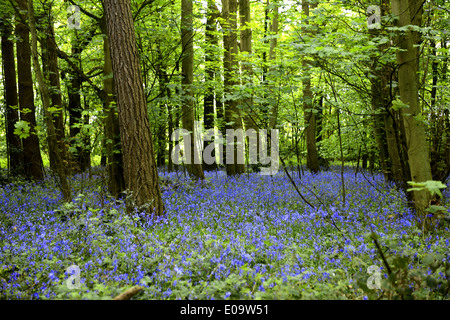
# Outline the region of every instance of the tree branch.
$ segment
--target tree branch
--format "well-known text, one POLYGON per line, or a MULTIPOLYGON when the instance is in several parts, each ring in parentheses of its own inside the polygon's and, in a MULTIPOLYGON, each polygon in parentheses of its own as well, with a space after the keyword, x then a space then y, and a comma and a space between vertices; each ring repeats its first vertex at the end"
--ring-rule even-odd
POLYGON ((84 14, 93 19, 97 21, 100 21, 101 18, 96 16, 93 14, 87 11, 81 7, 72 0, 69 0, 69 1, 71 4, 76 6, 79 7, 80 11, 84 14))
POLYGON ((112 299, 115 300, 128 300, 132 297, 139 293, 140 291, 144 289, 143 287, 139 286, 135 286, 125 291, 114 298, 112 299))
POLYGON ((133 21, 135 21, 137 17, 138 17, 140 13, 145 7, 145 6, 153 4, 153 2, 156 0, 145 0, 141 5, 136 12, 133 17, 133 21))

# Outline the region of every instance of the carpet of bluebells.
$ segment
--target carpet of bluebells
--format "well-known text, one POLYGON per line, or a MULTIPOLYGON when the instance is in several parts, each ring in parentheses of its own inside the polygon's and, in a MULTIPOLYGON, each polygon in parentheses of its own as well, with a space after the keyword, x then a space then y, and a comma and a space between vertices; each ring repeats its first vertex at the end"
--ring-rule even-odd
MULTIPOLYGON (((384 291, 365 287, 369 275, 367 268, 372 265, 380 266, 383 282, 388 276, 373 237, 375 233, 383 254, 390 259, 392 271, 410 272, 407 285, 420 298, 449 297, 448 290, 441 293, 450 274, 442 265, 450 261, 448 253, 450 224, 441 223, 435 232, 424 234, 417 226, 413 215, 407 205, 405 195, 392 184, 387 184, 381 174, 355 173, 350 167, 344 175, 346 196, 343 204, 341 178, 336 169, 314 175, 306 172, 299 178, 295 170, 291 174, 299 190, 312 206, 303 201, 283 171, 271 177, 252 173, 230 178, 220 171, 206 173, 206 182, 192 182, 181 172, 172 173, 160 172, 161 186, 167 215, 157 220, 126 212, 124 202, 108 197, 100 175, 73 177, 72 184, 75 195, 73 202, 64 204, 56 184, 50 179, 35 184, 20 182, 3 185, 0 190, 0 299, 109 299, 137 284, 145 288, 132 299, 377 299, 384 291), (70 275, 67 269, 72 264, 80 267, 80 285, 78 289, 70 289, 67 284, 70 275), (424 280, 418 288, 414 271, 420 271, 424 280)), ((450 188, 444 189, 443 207, 449 208, 450 188)), ((395 289, 386 285, 384 292, 395 289)))

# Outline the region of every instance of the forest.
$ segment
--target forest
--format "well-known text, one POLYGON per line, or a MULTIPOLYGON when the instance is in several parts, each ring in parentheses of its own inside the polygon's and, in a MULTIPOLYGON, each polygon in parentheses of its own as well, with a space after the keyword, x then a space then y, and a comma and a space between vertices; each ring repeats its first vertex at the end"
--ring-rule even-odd
POLYGON ((0 73, 0 300, 450 300, 450 127, 450 2, 443 0, 87 0, 1 0, 0 5, 1 62, 0 73))

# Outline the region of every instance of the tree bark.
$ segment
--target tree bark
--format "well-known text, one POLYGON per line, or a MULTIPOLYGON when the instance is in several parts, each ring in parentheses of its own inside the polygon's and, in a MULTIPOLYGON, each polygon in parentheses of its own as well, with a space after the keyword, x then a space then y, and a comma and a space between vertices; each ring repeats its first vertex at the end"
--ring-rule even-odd
MULTIPOLYGON (((114 84, 119 110, 119 117, 121 141, 122 145, 125 183, 127 189, 132 192, 132 198, 139 211, 145 211, 149 214, 153 213, 157 216, 162 216, 164 212, 164 206, 161 196, 154 154, 151 129, 149 123, 137 48, 130 1, 105 0, 104 4, 114 77, 114 84)), ((131 204, 127 203, 128 210, 131 210, 131 204)))
MULTIPOLYGON (((208 0, 208 6, 206 16, 207 19, 205 29, 205 74, 206 72, 205 80, 207 87, 207 91, 204 96, 204 128, 207 130, 214 128, 214 107, 215 95, 217 92, 211 84, 215 79, 216 69, 214 66, 216 59, 214 58, 216 49, 218 47, 217 38, 214 33, 218 30, 216 29, 218 12, 213 0, 208 0)), ((217 169, 217 163, 207 164, 204 158, 202 162, 204 171, 209 171, 217 169)), ((204 141, 204 149, 212 142, 204 141)), ((211 154, 215 156, 214 150, 211 154)))
MULTIPOLYGON (((66 153, 67 150, 65 142, 65 135, 63 117, 63 107, 61 94, 60 79, 58 64, 57 50, 55 46, 56 42, 55 39, 52 15, 51 16, 52 4, 47 2, 45 5, 46 6, 48 21, 46 21, 47 25, 45 32, 46 35, 45 40, 46 48, 42 48, 43 52, 42 56, 43 62, 43 70, 49 85, 51 103, 51 107, 58 110, 52 113, 55 130, 56 138, 61 158, 64 164, 64 168, 67 168, 66 153)), ((57 172, 57 163, 53 153, 49 153, 50 167, 53 171, 57 172)))
MULTIPOLYGON (((237 0, 222 0, 224 27, 224 47, 225 51, 224 56, 224 87, 225 95, 231 95, 233 87, 236 83, 236 79, 238 71, 238 63, 237 56, 238 52, 237 41, 237 0)), ((237 102, 235 99, 228 97, 225 103, 225 115, 226 129, 232 129, 235 131, 243 129, 242 118, 237 106, 237 102)), ((243 145, 238 146, 239 143, 243 143, 243 141, 233 142, 233 149, 229 149, 233 151, 233 156, 232 160, 227 154, 226 161, 226 167, 227 175, 233 175, 245 173, 245 163, 237 163, 239 162, 243 162, 243 157, 238 162, 238 148, 243 148, 243 145)))
POLYGON ((103 47, 105 59, 104 61, 103 76, 103 85, 105 93, 104 106, 104 111, 106 115, 105 126, 107 166, 108 176, 108 189, 111 195, 115 197, 120 197, 125 189, 125 183, 123 170, 122 147, 121 149, 119 120, 116 110, 116 106, 114 102, 114 86, 112 64, 109 40, 108 41, 106 21, 104 16, 100 22, 101 30, 104 35, 103 40, 103 47))
MULTIPOLYGON (((439 73, 439 61, 437 55, 437 48, 436 43, 433 39, 430 43, 430 48, 433 57, 432 62, 432 86, 430 94, 430 116, 431 120, 429 125, 430 139, 430 157, 433 180, 442 181, 446 180, 450 173, 450 166, 447 161, 450 151, 450 127, 448 124, 450 120, 448 114, 448 110, 444 108, 437 102, 439 73)), ((445 77, 445 67, 443 70, 443 77, 445 77)), ((440 43, 444 44, 445 40, 440 43)))
MULTIPOLYGON (((302 65, 304 76, 302 81, 303 89, 303 106, 305 125, 305 137, 307 149, 307 167, 311 172, 316 173, 320 170, 318 158, 318 154, 316 144, 316 119, 313 102, 313 94, 311 88, 311 77, 309 71, 310 67, 310 63, 304 56, 302 60, 302 65)), ((303 35, 314 34, 308 29, 310 12, 309 11, 310 7, 309 1, 302 1, 302 10, 306 18, 303 24, 302 31, 303 35)))
MULTIPOLYGON (((273 1, 274 7, 272 11, 273 17, 270 26, 270 35, 274 36, 270 41, 270 46, 268 59, 272 65, 269 69, 270 74, 268 78, 271 78, 271 82, 273 82, 278 78, 272 74, 277 71, 274 65, 276 61, 276 52, 275 50, 277 46, 277 37, 275 37, 278 33, 279 26, 278 15, 279 17, 278 9, 278 5, 276 1, 273 1)), ((274 88, 273 84, 269 84, 269 99, 270 103, 269 128, 272 129, 276 128, 278 117, 278 102, 276 98, 277 94, 274 88)), ((267 2, 267 7, 269 4, 269 0, 267 2)))
MULTIPOLYGON (((382 81, 382 77, 377 69, 381 67, 376 62, 376 58, 372 57, 371 74, 374 76, 370 78, 371 84, 371 106, 374 113, 373 120, 373 130, 379 153, 380 165, 381 169, 386 181, 394 181, 393 177, 392 166, 389 157, 389 151, 385 126, 385 118, 386 112, 384 104, 386 102, 383 93, 383 85, 387 85, 382 81)), ((374 37, 376 36, 374 30, 370 28, 369 33, 374 37)), ((379 50, 382 50, 381 46, 379 50)))
MULTIPOLYGON (((167 116, 168 142, 168 170, 170 173, 173 169, 173 160, 171 156, 173 148, 173 142, 171 139, 174 130, 173 121, 173 108, 171 99, 173 95, 169 86, 170 82, 167 72, 166 66, 163 66, 161 62, 163 60, 161 50, 159 42, 157 47, 158 53, 159 61, 156 65, 156 71, 159 83, 160 90, 166 91, 166 102, 164 106, 167 110, 167 116)), ((159 127, 165 129, 159 132, 159 138, 160 148, 162 148, 165 156, 165 148, 167 140, 165 128, 166 128, 165 124, 159 127)), ((159 161, 164 162, 162 165, 164 165, 165 161, 165 157, 159 161)), ((165 112, 162 109, 161 112, 165 112)))
MULTIPOLYGON (((414 182, 424 182, 432 179, 428 148, 426 139, 424 122, 416 118, 421 116, 421 111, 418 94, 418 82, 417 69, 418 51, 414 46, 418 41, 414 34, 409 30, 400 34, 398 38, 399 42, 399 47, 403 51, 397 51, 398 75, 398 83, 401 101, 409 107, 401 109, 402 116, 405 129, 408 152, 408 160, 411 173, 411 177, 414 182)), ((412 25, 411 15, 417 16, 418 12, 413 10, 414 6, 410 8, 410 4, 408 0, 392 0, 392 12, 399 16, 398 27, 412 25)), ((414 191, 414 203, 417 215, 423 220, 426 213, 425 209, 429 205, 430 195, 428 191, 414 191)), ((416 21, 420 26, 420 21, 416 21)))
MULTIPOLYGON (((243 86, 252 85, 253 68, 251 63, 252 47, 252 30, 250 26, 251 19, 250 12, 250 0, 239 0, 240 26, 241 30, 240 35, 240 45, 241 53, 245 54, 242 59, 241 64, 241 83, 243 86)), ((257 117, 253 103, 253 91, 250 96, 243 101, 243 111, 244 109, 243 119, 245 126, 245 130, 253 129, 256 133, 256 144, 251 144, 249 138, 247 142, 249 155, 251 154, 258 155, 259 141, 259 128, 256 121, 257 117)))
MULTIPOLYGON (((68 106, 70 131, 71 145, 77 150, 72 153, 72 170, 76 173, 84 172, 88 167, 88 163, 90 160, 89 152, 86 151, 86 146, 83 145, 84 140, 82 136, 82 132, 81 127, 84 123, 82 116, 81 93, 82 80, 75 70, 71 70, 71 76, 69 92, 69 101, 68 106)), ((72 55, 77 61, 80 67, 81 61, 80 57, 82 50, 79 43, 74 43, 72 46, 72 55)))
MULTIPOLYGON (((24 174, 26 178, 36 180, 42 180, 44 176, 42 159, 40 151, 39 139, 35 131, 36 124, 34 99, 32 74, 31 69, 31 50, 29 44, 29 32, 27 27, 18 18, 18 23, 16 27, 17 44, 18 78, 18 89, 20 112, 20 119, 29 123, 30 131, 30 135, 26 138, 22 139, 24 168, 24 174)), ((27 12, 27 0, 17 0, 18 7, 23 12, 27 12)), ((23 20, 26 20, 26 16, 22 15, 23 20)))
POLYGON ((58 143, 52 115, 49 111, 50 105, 50 94, 47 86, 45 83, 43 75, 39 64, 37 44, 37 34, 34 15, 34 8, 32 0, 27 2, 27 9, 30 29, 32 40, 32 57, 35 73, 40 89, 46 123, 47 125, 47 136, 49 148, 49 152, 55 161, 56 171, 59 177, 59 181, 65 202, 69 202, 72 200, 71 195, 71 189, 67 180, 65 167, 61 155, 61 151, 58 147, 58 143))
POLYGON ((2 59, 4 76, 6 115, 6 136, 9 173, 13 176, 21 175, 24 173, 23 169, 23 152, 20 138, 14 133, 15 125, 19 119, 17 108, 18 104, 17 89, 15 64, 14 49, 13 41, 8 39, 12 32, 12 27, 9 23, 11 21, 5 21, 0 24, 2 37, 1 41, 2 59))
POLYGON ((193 7, 192 0, 182 0, 181 17, 181 36, 183 52, 182 67, 182 84, 184 92, 184 96, 182 110, 182 118, 183 128, 189 131, 191 138, 189 139, 184 139, 185 143, 184 143, 186 158, 186 168, 191 176, 202 180, 205 178, 202 166, 201 165, 201 158, 196 146, 196 129, 194 126, 195 116, 194 99, 192 90, 193 76, 193 63, 194 59, 193 40, 193 7))
MULTIPOLYGON (((381 66, 376 64, 375 59, 372 68, 373 75, 376 77, 372 82, 372 100, 373 110, 380 114, 374 116, 385 123, 377 129, 380 131, 375 132, 376 137, 381 137, 377 141, 380 151, 385 157, 380 159, 386 166, 381 169, 386 170, 385 177, 389 180, 394 181, 405 193, 409 201, 412 202, 412 195, 406 191, 408 188, 407 181, 411 181, 407 157, 406 142, 404 128, 400 112, 392 108, 392 97, 398 93, 398 89, 393 87, 393 83, 398 79, 394 71, 396 67, 394 63, 389 62, 381 66)), ((382 0, 381 5, 381 16, 387 16, 391 13, 389 0, 382 0)), ((380 51, 385 52, 391 44, 388 43, 380 45, 380 51)), ((370 29, 369 33, 376 33, 375 29, 370 29)), ((376 118, 375 125, 380 125, 376 118)))

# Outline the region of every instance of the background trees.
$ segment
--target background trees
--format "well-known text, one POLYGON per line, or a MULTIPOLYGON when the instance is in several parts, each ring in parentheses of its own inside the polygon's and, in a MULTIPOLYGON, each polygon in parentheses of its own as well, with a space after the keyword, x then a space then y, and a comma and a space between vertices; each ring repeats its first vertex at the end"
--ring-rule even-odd
MULTIPOLYGON (((37 83, 37 66, 32 67, 26 0, 11 1, 1 4, 0 26, 2 35, 2 94, 5 104, 5 137, 3 147, 11 174, 38 180, 44 177, 43 162, 56 172, 60 161, 68 176, 90 169, 91 163, 108 165, 109 192, 116 196, 141 178, 150 181, 141 174, 131 177, 131 168, 154 176, 156 168, 148 169, 153 158, 134 163, 130 158, 134 151, 122 149, 139 142, 132 139, 125 147, 123 130, 143 131, 147 146, 153 127, 154 145, 143 153, 154 152, 156 165, 173 170, 171 155, 174 144, 170 139, 174 130, 180 127, 196 132, 195 121, 204 120, 199 129, 219 128, 224 134, 226 128, 259 129, 276 128, 280 130, 281 157, 289 165, 306 164, 311 171, 319 171, 321 165, 338 160, 371 170, 381 169, 387 181, 393 181, 406 192, 408 181, 445 180, 450 172, 450 159, 448 65, 448 36, 445 30, 449 17, 448 3, 437 1, 380 1, 380 26, 368 29, 367 19, 375 13, 366 9, 374 3, 367 1, 304 1, 299 3, 231 1, 133 1, 127 30, 133 27, 136 43, 133 79, 141 76, 143 89, 138 82, 132 84, 128 74, 113 70, 115 54, 110 51, 113 45, 107 32, 106 13, 101 2, 82 3, 77 1, 46 0, 35 4, 38 59, 50 97, 49 112, 52 117, 60 160, 54 159, 50 140, 51 132, 37 83), (67 12, 68 4, 80 7, 80 28, 71 27, 66 23, 74 11, 67 12), (121 98, 124 105, 139 107, 139 118, 131 111, 121 120, 116 106, 121 98), (143 123, 128 123, 130 116, 143 123)), ((422 192, 408 193, 412 207, 422 210, 428 206, 429 196, 422 192)), ((191 165, 187 165, 188 173, 197 178, 203 178, 203 171, 215 169, 214 165, 196 164, 191 152, 191 165)), ((245 166, 216 153, 225 163, 228 175, 245 173, 245 166)), ((148 189, 142 199, 151 197, 148 189)), ((191 139, 190 150, 196 141, 191 139)))

